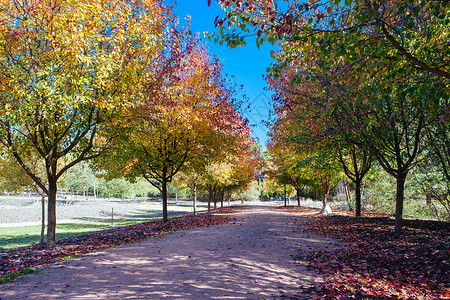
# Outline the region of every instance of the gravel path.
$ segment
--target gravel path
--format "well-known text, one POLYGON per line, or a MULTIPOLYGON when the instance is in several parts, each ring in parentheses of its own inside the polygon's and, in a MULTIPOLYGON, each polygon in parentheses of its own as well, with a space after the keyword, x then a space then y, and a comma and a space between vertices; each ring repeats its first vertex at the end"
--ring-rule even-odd
POLYGON ((147 240, 140 243, 109 249, 103 252, 43 268, 38 274, 21 277, 17 282, 0 286, 1 300, 12 299, 166 299, 308 299, 307 294, 301 295, 303 290, 322 281, 321 277, 306 269, 306 262, 297 257, 301 257, 316 249, 337 247, 337 243, 302 231, 306 217, 276 211, 268 206, 254 206, 235 215, 236 221, 228 224, 186 231, 147 240))

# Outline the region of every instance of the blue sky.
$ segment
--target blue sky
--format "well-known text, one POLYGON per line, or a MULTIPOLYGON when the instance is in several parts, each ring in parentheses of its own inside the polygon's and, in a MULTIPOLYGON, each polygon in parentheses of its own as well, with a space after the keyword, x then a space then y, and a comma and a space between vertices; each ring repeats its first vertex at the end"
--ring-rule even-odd
MULTIPOLYGON (((265 80, 262 78, 271 62, 270 52, 273 48, 270 44, 266 44, 258 49, 254 40, 248 39, 247 46, 234 49, 229 49, 225 44, 222 46, 211 41, 206 43, 209 48, 209 52, 216 55, 221 58, 225 73, 229 75, 234 75, 236 83, 243 85, 250 105, 250 111, 244 107, 244 114, 252 126, 253 135, 264 147, 267 140, 266 134, 268 130, 261 122, 268 120, 269 110, 272 109, 270 102, 271 92, 263 90, 266 86, 265 80)), ((214 24, 215 17, 219 15, 223 17, 224 13, 217 2, 213 0, 209 8, 207 4, 207 0, 178 0, 175 9, 175 13, 179 15, 181 25, 185 22, 186 15, 190 15, 192 19, 190 29, 194 32, 212 32, 216 31, 214 24)))

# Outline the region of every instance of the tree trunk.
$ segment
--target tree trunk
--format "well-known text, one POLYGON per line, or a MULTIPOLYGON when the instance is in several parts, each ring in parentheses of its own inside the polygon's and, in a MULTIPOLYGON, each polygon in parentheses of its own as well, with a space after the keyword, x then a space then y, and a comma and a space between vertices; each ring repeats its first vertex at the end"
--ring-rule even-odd
POLYGON ((355 180, 355 217, 361 217, 361 180, 357 180, 356 182, 355 180))
POLYGON ((327 200, 329 192, 329 189, 325 190, 324 189, 323 200, 322 198, 323 208, 325 208, 327 204, 327 200))
POLYGON ((196 215, 197 195, 197 186, 194 182, 193 190, 194 194, 193 201, 193 214, 196 215))
POLYGON ((327 214, 331 213, 331 209, 327 204, 327 200, 329 193, 330 190, 329 185, 329 184, 326 186, 324 186, 323 203, 323 207, 320 213, 318 214, 327 214))
POLYGON ((47 234, 47 247, 52 247, 56 246, 56 199, 57 187, 56 178, 48 178, 49 185, 48 192, 48 211, 47 234))
POLYGON ((162 187, 162 191, 161 189, 162 194, 162 198, 163 214, 163 221, 166 222, 168 221, 168 210, 167 191, 167 181, 165 177, 165 174, 163 174, 162 187))
POLYGON ((396 203, 395 220, 395 235, 401 235, 402 231, 402 217, 403 213, 404 191, 404 187, 406 179, 407 174, 400 173, 397 177, 396 203))
POLYGON ((300 204, 300 196, 299 191, 301 190, 297 189, 296 190, 296 194, 298 206, 298 207, 302 206, 300 204))
POLYGON ((208 198, 208 212, 210 212, 211 208, 211 203, 213 195, 212 188, 211 186, 208 186, 208 193, 209 191, 208 198))
POLYGON ((220 192, 220 196, 221 206, 222 209, 224 206, 224 195, 225 193, 224 192, 220 192))

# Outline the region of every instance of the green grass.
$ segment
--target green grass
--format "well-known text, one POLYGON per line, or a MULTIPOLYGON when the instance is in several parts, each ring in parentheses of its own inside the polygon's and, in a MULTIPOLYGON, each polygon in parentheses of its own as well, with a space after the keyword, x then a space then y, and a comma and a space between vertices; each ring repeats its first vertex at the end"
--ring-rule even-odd
MULTIPOLYGON (((25 246, 35 243, 39 243, 41 227, 39 226, 23 226, 19 227, 4 227, 0 228, 0 250, 3 250, 25 246)), ((102 230, 109 229, 111 224, 110 221, 103 221, 99 222, 71 223, 57 224, 56 229, 56 239, 59 239, 63 237, 87 234, 102 230)), ((114 226, 126 226, 140 223, 150 220, 148 219, 135 218, 137 219, 123 219, 114 221, 114 226)))
MULTIPOLYGON (((39 243, 40 237, 41 226, 19 226, 17 227, 0 227, 0 251, 20 247, 27 246, 33 243, 39 243)), ((110 220, 103 221, 56 224, 56 239, 58 239, 69 236, 73 236, 87 234, 107 229, 110 229, 111 222, 110 220)), ((153 220, 161 219, 161 216, 149 217, 144 218, 137 215, 135 218, 121 219, 114 220, 113 226, 129 226, 153 220)), ((152 211, 143 210, 138 213, 143 214, 151 213, 152 211)), ((169 215, 173 217, 186 214, 184 213, 178 213, 169 215)))

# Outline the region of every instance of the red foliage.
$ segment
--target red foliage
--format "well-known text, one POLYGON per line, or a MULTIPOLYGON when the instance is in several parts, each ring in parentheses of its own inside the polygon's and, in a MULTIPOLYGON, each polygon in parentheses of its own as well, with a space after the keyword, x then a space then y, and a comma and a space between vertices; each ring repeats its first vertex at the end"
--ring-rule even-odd
POLYGON ((12 279, 25 270, 33 269, 39 266, 53 263, 75 256, 82 255, 110 247, 139 242, 149 238, 162 235, 170 232, 227 223, 230 219, 224 216, 204 215, 193 216, 188 214, 187 216, 172 218, 167 222, 160 220, 147 222, 135 225, 100 231, 90 234, 64 238, 57 241, 57 246, 53 248, 45 248, 41 245, 33 245, 16 249, 12 249, 0 254, 0 284, 12 279))
POLYGON ((392 219, 384 217, 369 217, 357 218, 346 216, 320 216, 310 223, 310 231, 341 240, 345 246, 341 249, 334 252, 324 251, 311 251, 307 258, 311 267, 318 270, 325 277, 325 284, 314 291, 317 298, 324 299, 450 299, 450 282, 449 278, 450 252, 449 223, 441 222, 414 220, 404 220, 406 227, 401 237, 396 237, 392 235, 394 223, 392 219))

